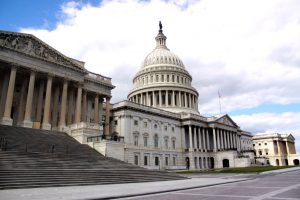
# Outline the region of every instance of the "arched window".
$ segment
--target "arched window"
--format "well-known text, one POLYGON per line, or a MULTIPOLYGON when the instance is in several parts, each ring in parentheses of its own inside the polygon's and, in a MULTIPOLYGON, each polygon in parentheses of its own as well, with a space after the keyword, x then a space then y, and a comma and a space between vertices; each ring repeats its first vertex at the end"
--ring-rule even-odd
POLYGON ((158 148, 158 144, 159 140, 158 135, 154 135, 154 147, 157 148, 158 148))

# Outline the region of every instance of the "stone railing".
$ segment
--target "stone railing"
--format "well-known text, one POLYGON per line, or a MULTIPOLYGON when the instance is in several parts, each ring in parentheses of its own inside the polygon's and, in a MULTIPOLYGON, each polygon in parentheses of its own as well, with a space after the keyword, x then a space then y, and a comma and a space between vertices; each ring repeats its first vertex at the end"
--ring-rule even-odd
POLYGON ((101 128, 100 124, 95 123, 81 122, 79 123, 70 125, 70 128, 71 130, 84 128, 89 129, 91 129, 100 130, 100 126, 101 128))
POLYGON ((85 78, 96 81, 101 83, 105 83, 110 85, 112 84, 111 79, 111 78, 103 76, 102 75, 90 72, 89 71, 87 75, 85 75, 85 78))
POLYGON ((182 113, 181 118, 184 119, 190 118, 197 119, 203 121, 207 121, 207 118, 202 116, 190 113, 182 113))
POLYGON ((97 141, 107 140, 119 142, 124 142, 124 137, 122 136, 115 136, 105 135, 101 135, 99 136, 95 136, 87 137, 87 142, 99 142, 97 141))

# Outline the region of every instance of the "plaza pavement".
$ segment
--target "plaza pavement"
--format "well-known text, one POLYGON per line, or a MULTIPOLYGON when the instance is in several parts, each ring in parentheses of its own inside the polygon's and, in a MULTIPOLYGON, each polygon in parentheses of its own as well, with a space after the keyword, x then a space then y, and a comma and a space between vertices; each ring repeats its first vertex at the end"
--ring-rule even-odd
MULTIPOLYGON (((20 189, 0 190, 0 199, 11 200, 43 200, 41 199, 53 200, 62 199, 60 200, 79 199, 108 199, 128 197, 134 199, 139 199, 133 196, 147 195, 153 195, 158 194, 158 198, 161 193, 177 191, 177 195, 179 195, 178 191, 182 191, 181 196, 185 194, 183 190, 197 188, 201 188, 205 187, 222 185, 232 183, 243 182, 249 180, 254 180, 259 177, 270 176, 277 174, 285 173, 295 171, 299 171, 300 167, 293 167, 295 168, 290 168, 266 172, 258 174, 201 174, 193 175, 190 179, 173 181, 153 182, 139 183, 119 184, 103 185, 81 186, 60 187, 38 188, 20 189)), ((152 199, 152 196, 148 196, 145 199, 152 199)), ((139 198, 144 199, 144 196, 139 198)))

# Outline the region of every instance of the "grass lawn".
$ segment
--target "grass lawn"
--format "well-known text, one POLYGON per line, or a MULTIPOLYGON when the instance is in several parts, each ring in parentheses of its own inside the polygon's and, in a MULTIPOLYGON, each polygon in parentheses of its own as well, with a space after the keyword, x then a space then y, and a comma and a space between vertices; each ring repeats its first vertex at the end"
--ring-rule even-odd
POLYGON ((295 167, 293 166, 255 166, 251 167, 247 167, 231 168, 211 169, 207 171, 200 171, 196 170, 188 171, 189 170, 181 171, 176 172, 180 174, 198 173, 258 173, 266 171, 281 169, 295 167))

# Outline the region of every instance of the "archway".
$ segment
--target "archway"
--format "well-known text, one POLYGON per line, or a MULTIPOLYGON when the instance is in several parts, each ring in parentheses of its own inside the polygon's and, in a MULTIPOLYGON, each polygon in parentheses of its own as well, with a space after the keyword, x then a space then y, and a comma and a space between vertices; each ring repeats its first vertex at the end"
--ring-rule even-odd
POLYGON ((212 168, 213 170, 214 166, 214 158, 212 156, 210 159, 210 164, 211 162, 210 168, 212 168))
POLYGON ((186 157, 185 161, 186 159, 186 169, 189 170, 190 166, 190 161, 189 157, 186 157))
POLYGON ((228 168, 229 166, 229 160, 227 159, 223 159, 223 168, 228 168))
POLYGON ((279 166, 279 159, 276 159, 276 165, 279 166))
POLYGON ((299 165, 299 159, 294 159, 293 161, 294 165, 299 165))
POLYGON ((285 165, 288 166, 289 165, 288 160, 289 159, 285 159, 285 165))

